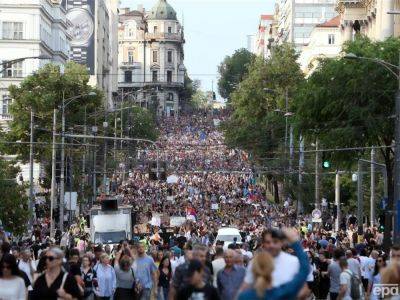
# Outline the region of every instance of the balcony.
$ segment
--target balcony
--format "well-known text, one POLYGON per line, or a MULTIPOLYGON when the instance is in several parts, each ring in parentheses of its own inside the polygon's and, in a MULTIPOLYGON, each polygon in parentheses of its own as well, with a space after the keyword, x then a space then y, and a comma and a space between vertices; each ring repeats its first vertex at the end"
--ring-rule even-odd
POLYGON ((158 40, 175 41, 183 41, 183 37, 181 34, 173 33, 147 33, 146 36, 146 40, 158 40))
POLYGON ((141 63, 139 62, 132 62, 126 61, 128 62, 123 62, 120 64, 120 68, 123 69, 140 69, 141 67, 141 63))
POLYGON ((11 121, 12 119, 12 115, 10 114, 0 114, 0 121, 11 121))
POLYGON ((123 88, 134 88, 151 87, 170 88, 183 88, 184 84, 179 82, 153 81, 146 81, 144 84, 143 81, 139 82, 133 82, 135 81, 131 82, 120 82, 118 83, 118 87, 123 88))
POLYGON ((336 5, 336 10, 341 14, 343 13, 345 8, 363 8, 367 5, 366 0, 337 0, 336 5))

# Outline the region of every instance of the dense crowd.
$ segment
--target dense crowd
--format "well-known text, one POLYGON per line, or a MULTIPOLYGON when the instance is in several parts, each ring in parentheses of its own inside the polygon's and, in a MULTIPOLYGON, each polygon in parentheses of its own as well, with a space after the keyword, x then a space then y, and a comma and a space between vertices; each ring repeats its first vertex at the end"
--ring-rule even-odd
MULTIPOLYGON (((53 239, 49 237, 48 219, 37 225, 31 235, 21 240, 10 240, 0 227, 0 299, 172 299, 228 299, 279 299, 283 300, 298 299, 398 299, 397 295, 380 288, 382 284, 400 285, 400 248, 394 245, 389 252, 383 249, 383 234, 376 227, 366 228, 361 236, 357 232, 357 219, 350 215, 344 217, 339 230, 335 230, 333 216, 324 216, 322 223, 313 223, 310 215, 297 215, 292 203, 288 199, 282 206, 268 202, 265 190, 258 182, 245 153, 226 148, 222 134, 218 130, 218 125, 227 114, 213 115, 202 113, 190 117, 166 118, 160 123, 161 136, 158 143, 164 160, 168 162, 168 175, 174 176, 174 180, 151 180, 145 168, 133 168, 126 179, 115 178, 114 189, 125 205, 131 205, 136 212, 136 224, 132 239, 122 241, 116 245, 95 244, 90 241, 84 218, 78 218, 66 233, 58 232, 53 239), (218 230, 225 227, 238 228, 240 237, 228 242, 218 239, 218 230), (170 225, 171 218, 184 219, 180 224, 170 225)), ((143 154, 147 160, 154 160, 156 155, 153 150, 143 154)))

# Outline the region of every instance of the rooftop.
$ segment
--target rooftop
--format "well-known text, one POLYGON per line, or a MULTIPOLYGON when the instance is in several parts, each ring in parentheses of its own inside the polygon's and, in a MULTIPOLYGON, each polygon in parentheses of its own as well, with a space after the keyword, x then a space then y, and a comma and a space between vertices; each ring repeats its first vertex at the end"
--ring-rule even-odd
POLYGON ((340 15, 337 16, 323 23, 316 25, 316 27, 339 27, 340 25, 340 15))

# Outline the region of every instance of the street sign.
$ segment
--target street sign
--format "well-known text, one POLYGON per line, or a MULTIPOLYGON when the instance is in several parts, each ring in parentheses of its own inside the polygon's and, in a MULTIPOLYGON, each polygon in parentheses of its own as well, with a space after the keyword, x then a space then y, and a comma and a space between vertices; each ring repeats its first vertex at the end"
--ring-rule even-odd
POLYGON ((321 211, 318 209, 314 209, 312 212, 312 218, 315 219, 320 219, 322 215, 321 211))

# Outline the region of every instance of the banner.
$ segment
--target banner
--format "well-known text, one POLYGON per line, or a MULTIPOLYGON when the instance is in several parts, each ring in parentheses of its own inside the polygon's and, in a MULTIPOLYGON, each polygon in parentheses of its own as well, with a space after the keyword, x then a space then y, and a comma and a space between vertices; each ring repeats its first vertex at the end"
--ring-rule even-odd
POLYGON ((184 217, 176 216, 174 217, 170 217, 170 227, 178 227, 182 225, 186 222, 186 218, 184 217))

